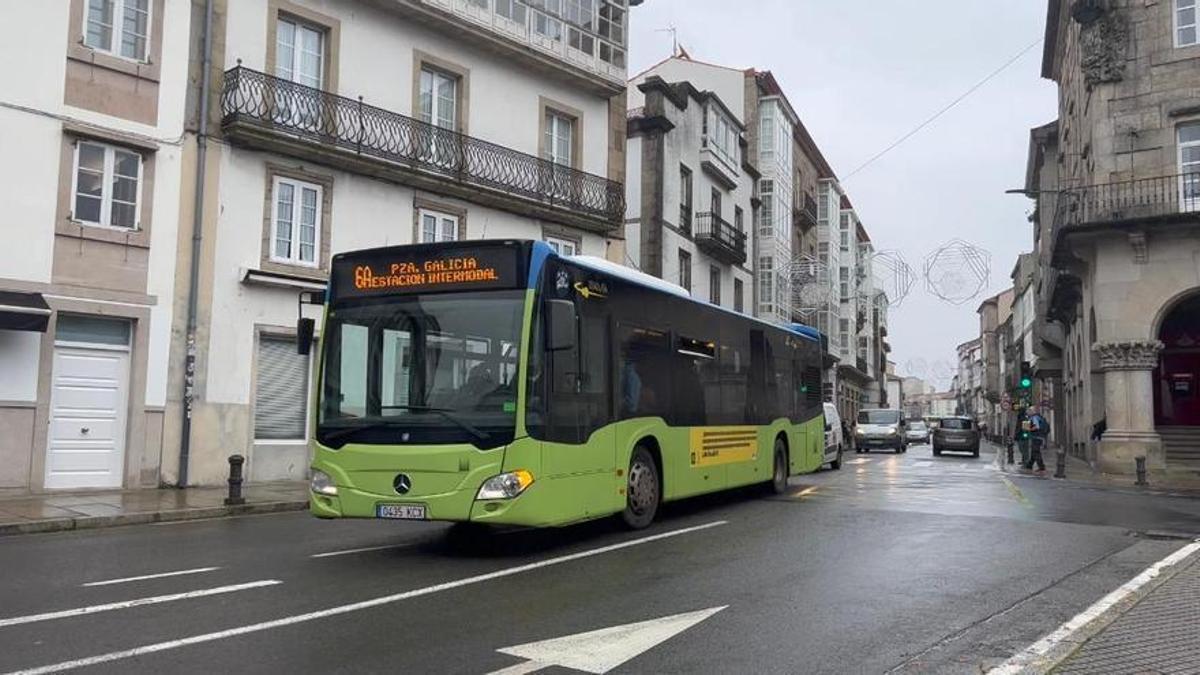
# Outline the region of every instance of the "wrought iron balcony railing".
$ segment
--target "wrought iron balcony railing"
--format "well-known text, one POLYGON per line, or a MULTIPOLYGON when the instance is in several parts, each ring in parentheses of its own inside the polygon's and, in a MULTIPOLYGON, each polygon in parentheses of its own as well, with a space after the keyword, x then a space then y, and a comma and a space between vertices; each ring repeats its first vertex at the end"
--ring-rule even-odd
POLYGON ((713 257, 730 264, 743 264, 746 259, 746 234, 727 222, 718 214, 710 212, 696 213, 694 237, 697 246, 713 257))
POLYGON ((615 225, 624 215, 624 185, 500 145, 452 131, 378 107, 238 66, 225 73, 221 105, 223 126, 227 129, 244 124, 310 140, 359 156, 372 158, 410 171, 428 174, 458 184, 500 192, 615 225))
POLYGON ((818 225, 818 206, 816 201, 811 194, 805 193, 803 205, 798 205, 793 208, 793 226, 805 230, 818 225))
POLYGON ((1057 227, 1142 221, 1168 220, 1200 217, 1200 172, 1180 174, 1063 189, 1059 195, 1057 227))

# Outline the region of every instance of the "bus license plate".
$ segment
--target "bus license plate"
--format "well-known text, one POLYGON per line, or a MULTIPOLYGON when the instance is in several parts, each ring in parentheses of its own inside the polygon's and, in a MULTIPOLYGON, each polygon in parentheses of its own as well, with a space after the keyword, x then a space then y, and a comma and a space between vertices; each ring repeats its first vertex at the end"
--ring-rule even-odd
POLYGON ((417 504, 377 504, 376 514, 378 518, 391 519, 399 519, 422 520, 426 519, 426 509, 425 505, 417 504))

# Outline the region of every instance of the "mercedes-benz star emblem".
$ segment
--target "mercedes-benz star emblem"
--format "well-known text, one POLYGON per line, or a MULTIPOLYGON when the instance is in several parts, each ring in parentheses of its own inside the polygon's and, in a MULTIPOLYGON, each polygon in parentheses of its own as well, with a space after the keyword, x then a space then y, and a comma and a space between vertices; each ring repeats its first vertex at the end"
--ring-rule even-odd
POLYGON ((401 495, 407 494, 411 490, 412 484, 411 479, 408 475, 401 473, 396 476, 393 482, 394 491, 401 495))

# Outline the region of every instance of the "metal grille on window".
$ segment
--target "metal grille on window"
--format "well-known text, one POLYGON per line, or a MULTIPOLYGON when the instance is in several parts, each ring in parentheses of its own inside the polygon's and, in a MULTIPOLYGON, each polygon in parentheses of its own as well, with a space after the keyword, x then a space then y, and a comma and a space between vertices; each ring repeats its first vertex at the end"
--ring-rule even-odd
POLYGON ((255 395, 255 438, 267 440, 303 440, 305 436, 305 426, 307 406, 308 357, 297 353, 295 339, 262 336, 259 341, 257 365, 257 383, 255 395))

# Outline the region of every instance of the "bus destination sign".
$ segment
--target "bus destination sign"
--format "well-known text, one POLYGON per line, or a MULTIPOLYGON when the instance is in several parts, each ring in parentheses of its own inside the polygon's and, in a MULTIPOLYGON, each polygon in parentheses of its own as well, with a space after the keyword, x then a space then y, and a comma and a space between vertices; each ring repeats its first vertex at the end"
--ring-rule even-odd
POLYGON ((341 297, 350 297, 462 290, 485 290, 517 287, 519 281, 517 251, 510 248, 481 249, 456 248, 442 251, 401 251, 377 254, 361 258, 348 258, 338 261, 334 273, 334 292, 341 297))

